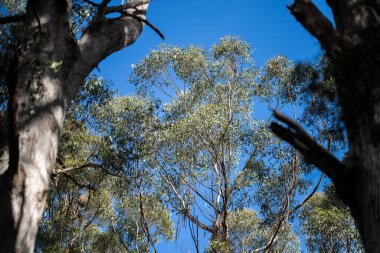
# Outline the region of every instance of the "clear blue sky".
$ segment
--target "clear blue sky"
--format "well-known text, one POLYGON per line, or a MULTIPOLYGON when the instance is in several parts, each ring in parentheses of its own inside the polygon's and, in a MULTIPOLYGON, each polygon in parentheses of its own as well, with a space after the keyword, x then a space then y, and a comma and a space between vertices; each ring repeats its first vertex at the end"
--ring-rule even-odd
MULTIPOLYGON (((165 43, 180 46, 186 46, 192 44, 208 48, 213 44, 217 42, 220 37, 227 35, 236 35, 249 42, 255 51, 253 56, 257 67, 261 67, 266 60, 281 53, 294 61, 303 60, 316 60, 321 54, 319 43, 300 26, 285 6, 292 1, 276 0, 191 0, 152 0, 148 14, 148 19, 164 33, 166 40, 162 41, 157 34, 148 27, 144 29, 143 33, 135 44, 109 57, 99 65, 101 76, 112 81, 119 90, 120 94, 126 94, 134 91, 134 87, 128 83, 128 77, 131 70, 131 64, 135 64, 147 55, 149 51, 156 48, 158 44, 165 43)), ((182 228, 182 232, 177 243, 160 243, 158 247, 159 253, 184 252, 194 252, 190 236, 186 236, 187 230, 182 228)), ((314 3, 330 18, 331 14, 323 0, 315 0, 314 3)), ((115 4, 121 2, 114 0, 115 4)), ((199 235, 203 237, 203 231, 199 235)))

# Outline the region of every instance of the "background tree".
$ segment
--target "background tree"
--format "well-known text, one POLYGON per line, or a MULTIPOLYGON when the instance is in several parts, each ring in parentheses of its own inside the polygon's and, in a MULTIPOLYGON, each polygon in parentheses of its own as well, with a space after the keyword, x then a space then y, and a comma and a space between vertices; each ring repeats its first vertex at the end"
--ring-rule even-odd
POLYGON ((102 60, 114 52, 132 44, 140 34, 144 23, 148 23, 145 18, 149 0, 133 0, 118 6, 111 6, 109 0, 99 2, 62 0, 43 1, 39 0, 27 1, 1 1, 2 5, 20 4, 19 13, 1 13, 11 15, 0 18, 0 24, 19 23, 5 27, 2 40, 0 61, 2 82, 6 83, 8 95, 8 124, 1 129, 2 135, 9 138, 2 138, 0 145, 0 225, 1 238, 0 247, 4 252, 32 252, 39 221, 43 213, 50 180, 57 153, 59 140, 68 104, 72 100, 87 76, 102 60))
POLYGON ((379 194, 379 142, 379 96, 378 92, 379 86, 380 47, 379 38, 379 15, 380 5, 378 1, 373 2, 365 1, 338 1, 332 0, 326 1, 333 12, 335 27, 310 0, 296 0, 289 8, 291 12, 304 27, 308 31, 318 40, 332 64, 337 96, 339 100, 347 133, 349 151, 345 162, 340 161, 324 149, 294 122, 279 113, 275 113, 276 118, 289 128, 273 123, 271 127, 273 131, 300 151, 308 162, 314 164, 330 177, 336 187, 339 197, 349 206, 353 216, 357 222, 367 252, 380 252, 380 243, 379 194))
MULTIPOLYGON (((217 60, 213 54, 197 47, 183 48, 164 46, 150 55, 134 68, 136 72, 132 80, 147 81, 140 84, 141 91, 156 96, 158 91, 167 93, 166 103, 147 99, 143 96, 115 97, 104 81, 95 77, 90 78, 70 107, 52 183, 53 189, 48 198, 50 208, 46 211, 37 242, 37 249, 43 251, 64 250, 79 251, 83 249, 110 252, 115 249, 122 252, 147 251, 156 251, 155 246, 159 240, 172 238, 173 232, 170 211, 185 219, 197 250, 201 251, 197 237, 200 229, 207 229, 211 236, 208 251, 257 252, 298 252, 300 246, 296 226, 301 211, 301 220, 313 220, 314 210, 327 210, 323 201, 307 205, 323 180, 323 175, 316 179, 310 190, 310 174, 312 167, 305 164, 291 148, 280 144, 265 128, 265 123, 254 118, 253 100, 269 103, 275 108, 293 111, 294 117, 305 124, 326 147, 333 151, 341 151, 345 141, 340 130, 339 110, 337 111, 330 65, 324 58, 319 63, 295 64, 282 56, 271 58, 261 71, 253 68, 248 44, 233 37, 225 37, 212 48, 220 54, 217 60), (213 156, 225 157, 222 164, 232 160, 230 177, 226 180, 221 172, 219 179, 214 175, 213 156), (224 189, 230 189, 226 218, 219 216, 225 205, 223 196, 229 192, 224 189), (212 234, 224 225, 227 232, 224 240, 212 234), (234 61, 242 63, 236 72, 236 78, 228 78, 235 71, 229 71, 234 61), (223 148, 236 154, 233 159, 221 152, 223 148), (234 93, 231 105, 222 101, 228 101, 229 95, 234 93), (189 65, 194 60, 205 65, 189 65), (219 136, 223 133, 227 136, 222 141, 219 136), (230 113, 229 107, 234 115, 230 123, 230 113), (138 79, 142 76, 153 79, 138 79), (228 179, 229 185, 224 187, 228 179)), ((334 234, 328 237, 320 235, 328 225, 320 221, 304 231, 308 236, 319 238, 321 245, 328 245, 331 240, 341 244, 341 236, 334 234)), ((327 212, 330 220, 339 219, 343 216, 340 212, 327 212)), ((355 228, 351 226, 349 231, 355 234, 355 228)), ((360 247, 360 240, 355 242, 360 247)))
MULTIPOLYGON (((311 168, 305 165, 293 150, 280 145, 265 128, 265 123, 252 118, 252 107, 254 98, 277 103, 277 107, 288 106, 296 108, 297 104, 304 103, 297 99, 297 95, 290 91, 290 84, 296 80, 298 84, 298 94, 307 97, 310 80, 321 81, 320 75, 314 76, 319 66, 296 66, 284 57, 278 57, 268 62, 258 81, 258 70, 253 67, 248 45, 234 37, 225 37, 208 52, 196 47, 184 48, 162 46, 158 51, 155 50, 135 67, 130 81, 140 86, 142 91, 157 91, 167 95, 169 101, 163 107, 161 128, 157 133, 155 154, 150 166, 157 171, 166 189, 163 190, 171 207, 195 225, 211 234, 210 251, 240 251, 231 247, 240 241, 231 242, 228 235, 233 233, 228 224, 229 216, 236 211, 236 215, 244 210, 248 211, 256 205, 260 206, 260 229, 267 238, 254 241, 243 250, 265 251, 278 247, 285 248, 290 252, 295 250, 297 243, 281 239, 286 238, 294 238, 288 224, 295 212, 301 207, 303 203, 297 203, 295 196, 304 196, 308 183, 306 176, 311 168), (252 248, 260 243, 260 248, 252 248)), ((336 135, 323 134, 324 124, 319 124, 314 130, 332 148, 337 146, 336 135)), ((314 111, 314 119, 328 120, 314 111)), ((312 106, 314 99, 310 98, 308 106, 312 106)), ((237 231, 243 230, 235 223, 237 231)), ((313 193, 323 178, 322 175, 313 193)), ((253 234, 247 231, 246 237, 253 234)))
POLYGON ((48 206, 41 224, 36 246, 37 252, 78 252, 87 251, 110 252, 144 252, 155 251, 155 245, 161 239, 173 239, 173 226, 168 211, 151 189, 152 183, 149 171, 144 170, 141 165, 145 152, 142 148, 142 144, 146 141, 144 133, 149 132, 153 122, 154 103, 142 98, 126 97, 121 98, 113 97, 114 93, 103 79, 95 77, 90 77, 69 108, 56 165, 53 173, 52 188, 48 196, 48 206))
POLYGON ((331 184, 325 191, 316 193, 304 207, 301 212, 300 220, 303 232, 307 235, 307 247, 310 252, 364 252, 359 233, 358 232, 354 221, 350 214, 348 207, 343 204, 337 197, 335 193, 335 190, 331 184))

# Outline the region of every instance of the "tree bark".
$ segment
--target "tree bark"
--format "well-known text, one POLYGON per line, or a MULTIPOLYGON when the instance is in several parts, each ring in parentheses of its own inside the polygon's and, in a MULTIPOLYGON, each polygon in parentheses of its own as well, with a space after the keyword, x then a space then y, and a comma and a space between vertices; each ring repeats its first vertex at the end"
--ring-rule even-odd
MULTIPOLYGON (((24 24, 28 40, 21 53, 15 55, 13 60, 8 62, 8 67, 5 74, 9 92, 8 121, 8 130, 0 129, 8 136, 1 136, 0 147, 0 244, 1 252, 22 252, 29 253, 33 252, 39 222, 44 212, 51 174, 56 158, 59 140, 62 129, 67 106, 91 70, 110 54, 133 43, 141 33, 143 27, 142 22, 126 15, 111 20, 105 17, 109 1, 105 1, 100 5, 96 16, 78 42, 71 31, 70 24, 71 0, 30 0, 27 5, 24 24)), ((133 8, 139 16, 144 17, 147 7, 147 1, 129 1, 136 4, 133 8)))
POLYGON ((343 111, 343 115, 346 126, 349 143, 349 154, 345 166, 345 170, 338 184, 338 192, 342 199, 350 206, 352 213, 358 224, 363 240, 365 246, 368 252, 380 252, 380 72, 380 31, 379 26, 375 29, 368 29, 361 34, 361 43, 344 48, 340 57, 335 60, 335 75, 338 91, 338 95, 343 111))

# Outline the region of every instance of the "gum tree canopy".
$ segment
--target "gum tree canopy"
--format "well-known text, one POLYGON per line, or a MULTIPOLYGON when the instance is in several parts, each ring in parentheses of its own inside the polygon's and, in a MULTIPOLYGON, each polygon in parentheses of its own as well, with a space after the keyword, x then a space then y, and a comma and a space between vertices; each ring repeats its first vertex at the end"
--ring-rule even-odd
POLYGON ((87 76, 102 60, 114 52, 135 42, 142 30, 143 23, 147 23, 145 16, 150 0, 133 0, 118 6, 112 6, 109 0, 95 2, 84 0, 52 0, 48 1, 36 0, 20 1, 0 1, 2 13, 8 15, 0 18, 0 24, 2 25, 0 66, 1 80, 5 97, 2 101, 2 107, 8 99, 8 113, 1 113, 0 144, 0 246, 2 252, 33 252, 35 238, 39 222, 44 210, 52 169, 56 159, 58 144, 68 103, 72 99, 87 76))
POLYGON ((326 0, 334 15, 335 26, 328 20, 310 0, 296 0, 289 8, 291 12, 304 27, 308 31, 319 41, 326 54, 333 64, 337 95, 343 114, 349 145, 349 153, 344 162, 338 160, 320 146, 302 130, 299 126, 289 119, 278 113, 274 113, 277 119, 288 126, 288 129, 274 122, 271 127, 274 132, 299 150, 309 162, 317 166, 332 179, 336 186, 338 195, 349 207, 358 225, 367 252, 380 252, 380 169, 380 116, 380 40, 380 1, 352 0, 341 1, 335 0, 326 0))

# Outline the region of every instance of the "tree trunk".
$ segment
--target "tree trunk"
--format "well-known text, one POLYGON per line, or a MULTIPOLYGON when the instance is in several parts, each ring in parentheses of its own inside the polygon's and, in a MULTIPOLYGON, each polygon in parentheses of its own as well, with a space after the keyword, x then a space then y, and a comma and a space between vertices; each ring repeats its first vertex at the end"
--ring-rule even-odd
POLYGON ((362 39, 363 44, 359 44, 344 49, 342 54, 335 62, 335 74, 340 102, 343 110, 349 143, 349 154, 345 166, 346 167, 342 177, 336 184, 338 187, 338 193, 351 209, 353 216, 357 222, 365 246, 368 252, 380 252, 380 71, 380 29, 378 28, 373 31, 366 31, 365 35, 362 39))
POLYGON ((231 245, 230 241, 228 240, 228 236, 227 232, 224 227, 223 224, 219 224, 219 223, 220 222, 216 221, 213 226, 213 232, 211 238, 211 250, 210 248, 211 253, 228 253, 232 252, 231 245))
POLYGON ((121 11, 131 8, 137 12, 134 17, 128 16, 123 16, 113 19, 107 19, 106 15, 112 13, 112 9, 108 9, 107 4, 111 1, 103 1, 104 5, 99 5, 96 17, 89 23, 88 28, 84 31, 80 40, 77 42, 70 28, 71 0, 30 0, 27 5, 24 23, 27 40, 18 54, 14 54, 14 60, 9 63, 5 74, 9 92, 8 123, 8 130, 1 129, 0 133, 6 132, 6 136, 1 136, 0 145, 0 252, 33 253, 34 245, 39 223, 44 211, 52 170, 56 160, 60 135, 62 131, 65 114, 67 106, 91 70, 102 60, 112 53, 133 43, 142 31, 142 21, 148 6, 147 1, 129 1, 128 5, 122 6, 116 10, 121 11))
POLYGON ((297 148, 304 155, 305 160, 315 165, 331 178, 335 185, 339 196, 349 206, 353 216, 357 223, 367 252, 380 252, 380 70, 380 1, 352 0, 341 1, 335 0, 326 0, 332 10, 335 21, 335 27, 319 10, 310 0, 296 0, 289 8, 298 21, 318 40, 333 64, 338 98, 342 109, 349 145, 349 153, 343 164, 320 146, 302 129, 293 121, 275 111, 275 117, 290 127, 286 128, 273 122, 271 127, 274 132, 297 148))

